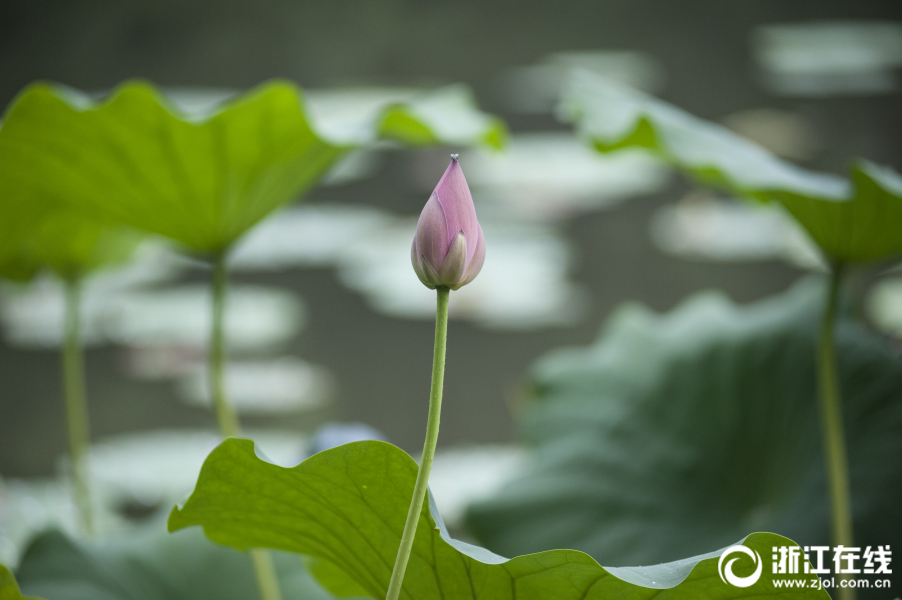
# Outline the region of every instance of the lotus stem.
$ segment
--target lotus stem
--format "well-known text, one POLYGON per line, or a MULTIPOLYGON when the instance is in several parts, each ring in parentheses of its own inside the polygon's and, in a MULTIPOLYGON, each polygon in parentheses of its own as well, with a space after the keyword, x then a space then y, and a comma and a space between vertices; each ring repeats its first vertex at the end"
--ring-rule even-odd
POLYGON ((213 269, 212 326, 209 354, 209 385, 221 434, 225 438, 239 435, 240 425, 236 414, 230 405, 226 397, 224 377, 226 354, 225 329, 225 302, 228 280, 225 254, 221 253, 215 259, 213 269))
POLYGON ((271 553, 263 549, 256 548, 249 551, 254 569, 260 595, 263 600, 282 600, 281 592, 271 553))
MULTIPOLYGON (((224 374, 226 355, 225 322, 225 304, 228 281, 225 252, 215 256, 213 268, 212 320, 211 338, 209 352, 209 384, 221 435, 226 438, 240 435, 240 423, 236 414, 226 398, 224 374)), ((271 554, 264 549, 251 549, 249 553, 254 570, 261 600, 282 600, 279 584, 271 554)))
MULTIPOLYGON (((834 546, 853 546, 853 529, 851 495, 841 399, 837 371, 835 338, 834 333, 839 291, 843 272, 843 263, 837 262, 832 265, 827 300, 821 328, 818 356, 820 414, 831 509, 831 532, 834 546)), ((841 586, 842 580, 850 578, 848 574, 838 574, 839 584, 836 588, 838 600, 855 600, 855 589, 841 586)))
POLYGON ((441 286, 436 288, 437 294, 437 304, 432 379, 426 437, 411 502, 385 600, 398 600, 416 532, 417 526, 427 491, 428 480, 432 465, 438 437, 445 365, 448 314, 449 288, 441 286))
POLYGON ((87 456, 90 443, 90 433, 85 384, 83 353, 80 336, 80 312, 81 284, 79 278, 73 276, 64 279, 65 293, 65 325, 62 363, 65 402, 71 469, 75 498, 83 531, 88 535, 93 535, 93 522, 87 456))

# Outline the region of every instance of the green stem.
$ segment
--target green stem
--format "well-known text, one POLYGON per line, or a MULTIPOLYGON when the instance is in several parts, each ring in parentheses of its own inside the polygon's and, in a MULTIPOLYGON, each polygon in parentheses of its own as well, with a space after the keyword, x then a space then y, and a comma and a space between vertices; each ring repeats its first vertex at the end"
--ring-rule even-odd
MULTIPOLYGON (((836 359, 834 332, 839 290, 844 266, 837 262, 832 267, 827 301, 822 323, 818 355, 820 411, 824 449, 831 506, 831 527, 834 546, 853 546, 852 510, 846 445, 836 359)), ((839 585, 836 589, 839 600, 855 600, 855 589, 839 585)), ((839 574, 839 581, 851 578, 846 574, 839 574)))
POLYGON ((93 521, 88 480, 87 457, 90 442, 89 421, 86 398, 83 353, 80 338, 80 303, 81 287, 78 277, 69 277, 64 280, 65 290, 65 327, 63 349, 63 369, 64 391, 72 476, 74 487, 76 504, 80 515, 82 528, 87 535, 93 535, 93 521))
POLYGON ((227 400, 226 396, 224 378, 224 368, 226 357, 225 326, 225 300, 227 288, 227 271, 225 254, 221 253, 215 258, 213 269, 212 327, 209 354, 209 366, 210 388, 218 421, 220 431, 223 437, 232 437, 238 435, 240 431, 240 426, 237 416, 227 400))
POLYGON ((426 437, 414 490, 399 548, 385 600, 397 600, 399 596, 427 490, 427 486, 436 447, 439 429, 445 363, 447 332, 449 287, 437 287, 437 298, 436 321, 432 379, 426 437))
POLYGON ((263 600, 282 600, 281 592, 271 553, 264 549, 255 548, 249 551, 255 573, 260 595, 263 600))
MULTIPOLYGON (((226 357, 225 322, 225 303, 228 279, 225 253, 220 253, 214 258, 213 271, 212 315, 213 319, 209 352, 209 366, 210 388, 221 435, 225 437, 237 436, 240 432, 240 423, 226 396, 224 373, 226 357)), ((250 549, 250 555, 258 585, 261 600, 282 600, 278 579, 270 553, 262 549, 250 549)))

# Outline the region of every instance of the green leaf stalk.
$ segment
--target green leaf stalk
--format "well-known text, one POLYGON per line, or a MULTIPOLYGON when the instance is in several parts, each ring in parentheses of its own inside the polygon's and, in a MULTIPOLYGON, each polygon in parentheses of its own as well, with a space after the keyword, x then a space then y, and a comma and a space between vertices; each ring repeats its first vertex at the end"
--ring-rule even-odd
MULTIPOLYGON (((227 276, 226 253, 216 254, 213 262, 212 303, 212 322, 210 348, 208 353, 209 365, 210 388, 221 435, 225 438, 234 437, 240 434, 240 423, 235 412, 227 400, 224 371, 226 356, 225 321, 225 306, 228 280, 227 276)), ((279 584, 272 558, 268 551, 261 549, 251 549, 249 552, 262 600, 282 600, 279 584)))
POLYGON ((412 497, 400 545, 385 600, 397 600, 399 596, 416 531, 418 521, 420 517, 427 490, 429 476, 433 461, 438 438, 446 353, 449 288, 442 286, 436 288, 437 300, 434 351, 430 398, 426 437, 412 497))
POLYGON ((82 529, 88 535, 92 535, 94 528, 92 513, 87 456, 90 443, 90 433, 85 384, 83 352, 80 336, 80 315, 81 281, 76 275, 65 279, 65 325, 62 362, 66 415, 72 480, 82 529))
MULTIPOLYGON (((834 326, 836 318, 838 298, 843 272, 843 264, 837 260, 832 266, 818 349, 819 404, 823 443, 831 510, 831 532, 834 546, 852 547, 854 538, 853 533, 852 510, 847 451, 844 428, 841 396, 837 368, 834 326)), ((841 586, 841 581, 850 579, 849 574, 838 574, 840 585, 836 588, 839 600, 855 600, 855 588, 841 586)))

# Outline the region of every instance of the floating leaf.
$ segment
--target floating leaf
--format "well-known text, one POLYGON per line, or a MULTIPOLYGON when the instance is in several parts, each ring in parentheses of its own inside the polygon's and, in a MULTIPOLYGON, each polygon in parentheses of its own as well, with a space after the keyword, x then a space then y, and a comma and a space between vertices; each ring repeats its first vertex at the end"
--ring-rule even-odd
MULTIPOLYGON (((668 314, 659 316, 638 305, 628 305, 615 314, 596 343, 588 347, 555 351, 538 362, 531 375, 532 399, 527 406, 524 425, 526 439, 534 446, 531 464, 493 499, 470 506, 467 525, 488 548, 501 553, 533 552, 547 547, 574 547, 606 562, 618 560, 648 564, 723 546, 749 530, 771 530, 807 545, 829 545, 829 514, 818 417, 814 352, 824 290, 817 281, 804 281, 785 294, 740 308, 718 293, 703 293, 668 314)), ((902 486, 902 436, 902 358, 878 336, 849 321, 838 327, 837 352, 848 442, 857 546, 902 545, 902 507, 897 500, 902 486)))
MULTIPOLYGON (((365 594, 376 599, 385 597, 417 471, 417 465, 405 452, 385 442, 369 441, 351 443, 316 454, 293 468, 281 468, 258 457, 251 440, 230 438, 213 451, 204 463, 194 492, 182 508, 174 508, 169 519, 170 531, 201 524, 210 540, 237 548, 266 547, 308 555, 321 582, 335 594, 365 594)), ((665 565, 636 568, 603 568, 585 553, 569 550, 554 550, 508 560, 486 550, 450 538, 431 498, 421 515, 401 598, 421 600, 451 600, 485 598, 496 600, 586 600, 617 597, 679 599, 779 596, 828 599, 825 592, 809 589, 789 593, 775 588, 767 568, 759 581, 746 589, 726 585, 717 575, 719 551, 665 565)), ((741 543, 768 557, 773 546, 791 545, 790 540, 771 534, 751 534, 741 543)), ((750 560, 737 574, 745 577, 755 569, 750 560)), ((657 544, 654 534, 645 543, 657 544)))
POLYGON ((378 136, 413 145, 444 143, 462 145, 480 144, 498 150, 506 145, 507 133, 505 125, 499 118, 473 110, 476 102, 470 89, 459 84, 442 88, 430 94, 416 96, 406 102, 391 105, 384 110, 378 125, 378 136))
MULTIPOLYGON (((6 113, 0 135, 0 196, 16 201, 21 198, 37 199, 55 206, 67 205, 91 215, 170 237, 199 252, 221 252, 268 213, 312 187, 353 144, 330 143, 311 127, 300 90, 289 82, 268 82, 206 114, 181 114, 155 88, 144 82, 126 82, 100 103, 70 90, 47 84, 34 84, 25 90, 6 113)), ((417 143, 445 141, 447 134, 424 101, 387 108, 383 118, 372 123, 381 136, 417 143)), ((500 124, 469 105, 458 102, 456 115, 467 115, 478 124, 467 129, 467 142, 494 141, 500 124)))
POLYGON ((0 600, 39 600, 39 598, 23 596, 17 583, 13 575, 4 565, 0 564, 0 600))
MULTIPOLYGON (((185 531, 176 535, 166 534, 158 521, 154 528, 135 534, 92 543, 76 542, 57 531, 49 531, 37 537, 28 548, 18 572, 19 580, 24 591, 40 594, 48 600, 245 600, 257 598, 257 587, 251 561, 247 555, 211 543, 198 531, 185 531)), ((326 600, 333 597, 313 580, 297 556, 274 552, 273 557, 285 599, 326 600)))
POLYGON ((882 168, 863 161, 853 164, 851 170, 852 184, 838 176, 807 171, 779 159, 761 147, 721 126, 705 121, 651 96, 587 72, 581 72, 573 76, 564 94, 561 110, 565 118, 576 123, 579 133, 603 153, 636 146, 648 149, 704 184, 724 188, 738 194, 764 201, 779 201, 789 210, 828 256, 842 261, 865 261, 902 253, 902 178, 889 168, 882 168))

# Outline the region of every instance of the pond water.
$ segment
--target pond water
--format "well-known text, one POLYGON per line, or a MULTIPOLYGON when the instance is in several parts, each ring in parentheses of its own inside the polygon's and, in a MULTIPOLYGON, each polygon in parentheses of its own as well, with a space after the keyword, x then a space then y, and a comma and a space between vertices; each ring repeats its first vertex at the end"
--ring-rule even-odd
MULTIPOLYGON (((860 22, 900 19, 898 5, 876 1, 806 5, 658 1, 642 3, 544 3, 524 10, 469 1, 431 5, 398 2, 278 3, 265 12, 240 3, 206 11, 203 5, 71 2, 52 13, 29 3, 8 9, 12 18, 0 19, 0 97, 5 102, 33 78, 51 78, 86 90, 103 90, 132 75, 147 76, 196 104, 280 75, 315 90, 309 96, 318 117, 334 135, 350 135, 369 97, 403 97, 412 88, 462 82, 471 85, 482 107, 507 119, 513 134, 508 155, 462 150, 460 160, 472 188, 489 247, 486 267, 474 284, 453 294, 441 446, 512 443, 523 375, 534 359, 553 347, 588 343, 616 305, 634 299, 664 311, 701 288, 718 288, 742 302, 781 291, 815 264, 803 239, 779 215, 738 205, 726 198, 693 196, 692 186, 641 154, 599 158, 576 142, 553 116, 554 91, 567 68, 578 64, 649 90, 705 118, 724 122, 812 168, 842 172, 853 155, 901 166, 897 26, 860 22), (872 79, 842 84, 845 66, 815 57, 827 34, 863 54, 872 79), (839 18, 860 24, 826 32, 799 24, 839 18), (785 75, 808 72, 809 88, 787 88, 785 75)), ((229 316, 235 398, 248 428, 303 440, 324 422, 364 422, 411 453, 419 453, 426 414, 431 360, 433 294, 418 283, 408 262, 415 219, 447 163, 450 149, 404 150, 382 147, 353 156, 323 185, 252 232, 233 256, 233 293, 229 316)), ((94 438, 173 427, 214 429, 214 417, 204 408, 203 361, 206 268, 153 245, 142 256, 139 268, 95 282, 86 298, 87 365, 94 438)), ((9 477, 50 475, 66 447, 56 345, 62 309, 54 283, 42 280, 27 290, 5 287, 0 302, 4 330, 0 343, 0 474, 9 477)))

